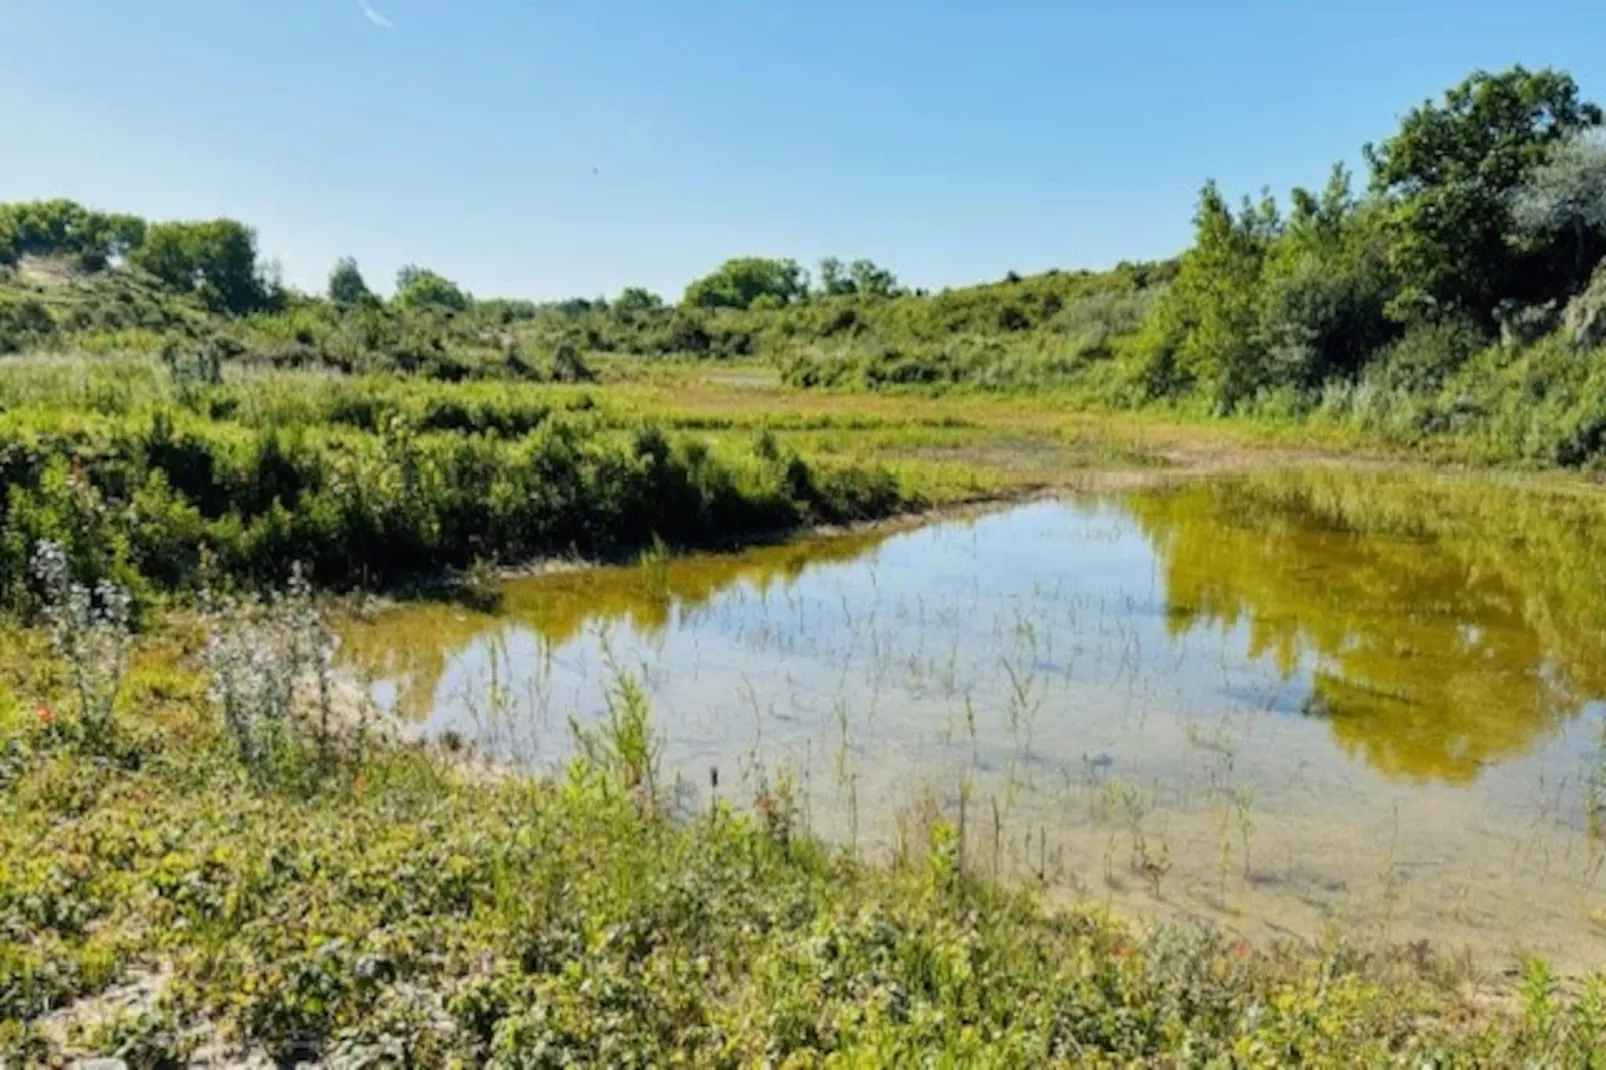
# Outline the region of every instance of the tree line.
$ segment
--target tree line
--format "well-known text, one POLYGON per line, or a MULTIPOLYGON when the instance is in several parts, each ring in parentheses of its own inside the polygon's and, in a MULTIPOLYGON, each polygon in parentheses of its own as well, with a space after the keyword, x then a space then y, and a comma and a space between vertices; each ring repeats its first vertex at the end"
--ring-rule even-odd
MULTIPOLYGON (((324 295, 286 288, 258 257, 255 233, 235 220, 153 223, 60 201, 0 206, 0 266, 32 256, 62 257, 91 276, 144 279, 155 290, 97 296, 70 314, 0 288, 0 349, 31 345, 55 327, 197 332, 193 306, 238 347, 293 361, 391 369, 442 377, 533 373, 562 351, 568 375, 588 352, 772 358, 797 385, 1066 389, 1101 405, 1183 404, 1214 412, 1307 411, 1348 398, 1386 416, 1388 396, 1442 393, 1492 345, 1566 344, 1538 349, 1542 375, 1588 401, 1595 394, 1566 354, 1606 343, 1606 151, 1601 111, 1565 72, 1517 68, 1479 73, 1406 113, 1391 136, 1364 149, 1364 177, 1337 166, 1319 188, 1234 201, 1209 182, 1198 200, 1192 245, 1175 261, 1122 265, 1110 272, 1059 272, 934 293, 910 290, 874 261, 826 258, 812 274, 793 259, 737 256, 690 284, 677 302, 635 286, 614 297, 546 302, 478 298, 433 269, 404 266, 389 300, 378 297, 349 258, 334 266, 324 295), (181 301, 165 309, 152 291, 181 301)), ((1572 406, 1580 450, 1606 435, 1606 401, 1597 412, 1572 406)), ((1459 393, 1503 391, 1510 360, 1459 393)), ((1420 414, 1425 425, 1459 418, 1441 411, 1420 414)))
MULTIPOLYGON (((1331 380, 1357 377, 1373 364, 1401 357, 1399 372, 1430 385, 1499 337, 1527 341, 1556 327, 1569 303, 1584 296, 1606 249, 1606 141, 1598 135, 1603 113, 1565 73, 1518 67, 1499 73, 1478 72, 1442 96, 1410 110, 1392 137, 1363 151, 1370 175, 1362 192, 1339 165, 1319 192, 1295 188, 1286 211, 1269 195, 1233 207, 1214 182, 1204 186, 1195 217, 1195 240, 1135 347, 1135 375, 1150 398, 1195 393, 1225 412, 1282 388, 1309 391, 1331 380)), ((1585 344, 1606 340, 1587 333, 1585 344)))

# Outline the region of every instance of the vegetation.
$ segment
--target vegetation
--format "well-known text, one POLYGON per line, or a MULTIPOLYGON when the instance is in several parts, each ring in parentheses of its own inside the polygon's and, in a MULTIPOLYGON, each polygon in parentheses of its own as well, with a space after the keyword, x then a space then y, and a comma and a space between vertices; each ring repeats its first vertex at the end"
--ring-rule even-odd
MULTIPOLYGON (((1150 463, 1141 421, 1090 443, 1072 409, 1097 408, 1273 422, 1358 441, 1499 461, 1585 466, 1606 459, 1606 157, 1599 111, 1564 73, 1478 73, 1369 151, 1366 190, 1337 168, 1321 191, 1234 205, 1212 184, 1200 195, 1194 244, 1176 261, 1041 275, 937 293, 911 292, 875 263, 733 258, 672 303, 637 287, 612 300, 484 300, 429 267, 405 267, 387 297, 342 259, 321 296, 286 288, 240 221, 149 221, 60 201, 0 206, 0 584, 6 604, 42 626, 7 625, 0 664, 0 1065, 48 1063, 82 1052, 114 1052, 136 1066, 178 1066, 202 1048, 367 1065, 476 1065, 1115 1065, 1225 1061, 1246 1065, 1601 1065, 1606 985, 1594 978, 1564 999, 1545 965, 1529 962, 1514 1008, 1472 1002, 1431 956, 1248 947, 1206 930, 1131 930, 1105 918, 1045 908, 1034 889, 996 887, 968 871, 944 814, 915 830, 888 868, 827 849, 799 826, 781 770, 747 801, 714 798, 691 813, 664 789, 643 690, 621 676, 601 727, 575 728, 581 758, 557 781, 473 774, 451 755, 392 741, 335 684, 313 585, 344 588, 549 555, 727 541, 810 524, 876 517, 1101 460, 1150 463), (768 374, 786 387, 698 392, 673 378, 693 358, 768 374), (823 404, 805 392, 1032 393, 1020 402, 823 404)), ((1195 490, 1148 504, 1144 527, 1171 548, 1172 585, 1274 623, 1286 598, 1190 535, 1198 515, 1268 501, 1350 523, 1363 506, 1318 483, 1195 490)), ((1499 546, 1454 542, 1465 568, 1502 581, 1458 597, 1535 592, 1519 623, 1585 665, 1598 663, 1572 599, 1594 582, 1548 593, 1549 557, 1523 540, 1583 538, 1515 518, 1499 546)), ((1409 673, 1382 654, 1332 644, 1318 710, 1359 747, 1360 684, 1409 673)), ((1466 778, 1479 758, 1451 738, 1425 737, 1377 758, 1402 775, 1466 778)), ((1414 496, 1401 530, 1452 530, 1466 503, 1414 496)), ((1512 693, 1543 727, 1561 715, 1567 695, 1512 693)), ((1293 558, 1332 547, 1255 532, 1253 546, 1293 558)), ((1435 597, 1462 590, 1460 565, 1418 578, 1435 597)), ((1382 559, 1364 563, 1354 583, 1412 581, 1382 559)), ((1429 628, 1421 644, 1465 642, 1429 628)))
POLYGON ((326 299, 286 290, 256 258, 252 232, 236 222, 151 223, 58 201, 0 209, 0 264, 11 264, 12 282, 0 285, 0 349, 218 353, 224 360, 447 380, 585 381, 601 355, 764 359, 792 386, 846 390, 1053 391, 1064 405, 1292 422, 1405 449, 1453 441, 1458 452, 1479 459, 1579 466, 1600 456, 1606 427, 1599 354, 1605 341, 1606 143, 1599 135, 1602 113, 1563 72, 1517 68, 1481 73, 1407 113, 1395 135, 1365 150, 1370 178, 1362 192, 1339 166, 1319 192, 1294 189, 1286 209, 1269 196, 1235 206, 1212 182, 1200 194, 1194 244, 1174 263, 1122 265, 1106 273, 1053 273, 935 294, 906 291, 892 273, 870 261, 823 260, 814 279, 795 260, 737 257, 690 285, 678 306, 637 287, 612 300, 478 300, 433 270, 405 267, 389 301, 372 294, 353 261, 337 264, 326 299))
POLYGON ((0 745, 0 1060, 30 1066, 80 1054, 113 1054, 138 1067, 180 1066, 200 1055, 408 1066, 693 1065, 1118 1065, 1231 1061, 1236 1065, 1596 1065, 1606 1023, 1606 988, 1595 978, 1568 997, 1543 962, 1531 962, 1510 1011, 1481 1010, 1458 994, 1455 975, 1428 956, 1379 957, 1336 942, 1322 951, 1254 948, 1199 927, 1135 931, 1098 915, 1047 910, 1030 886, 1008 891, 971 873, 942 814, 914 827, 889 867, 826 849, 802 830, 783 774, 761 788, 751 811, 717 795, 696 814, 677 818, 655 768, 651 718, 630 678, 620 678, 612 711, 561 779, 474 776, 442 753, 384 741, 359 714, 340 716, 321 682, 318 628, 303 594, 253 607, 224 609, 149 638, 132 662, 87 671, 117 684, 113 717, 100 728, 69 686, 89 648, 41 649, 37 634, 12 633, 0 745), (207 669, 186 668, 201 647, 207 669))
POLYGON ((677 544, 720 542, 813 524, 882 516, 907 505, 919 493, 882 466, 808 460, 764 433, 721 442, 664 431, 647 419, 604 406, 584 390, 531 388, 514 394, 443 385, 430 388, 377 380, 332 383, 298 374, 234 383, 193 382, 160 366, 117 363, 103 372, 92 365, 85 397, 45 365, 35 380, 18 371, 0 422, 0 460, 8 493, 0 513, 0 575, 15 606, 30 603, 28 556, 41 539, 61 542, 77 578, 89 583, 114 578, 146 603, 160 590, 191 589, 220 576, 260 585, 283 581, 298 560, 321 585, 381 584, 484 560, 514 562, 555 554, 605 554, 661 538, 677 544))

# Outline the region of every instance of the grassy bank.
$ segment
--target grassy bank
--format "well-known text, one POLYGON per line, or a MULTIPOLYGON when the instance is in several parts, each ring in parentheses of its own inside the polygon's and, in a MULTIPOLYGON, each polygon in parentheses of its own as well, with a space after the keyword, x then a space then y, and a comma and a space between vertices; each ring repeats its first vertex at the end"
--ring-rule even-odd
POLYGON ((667 427, 654 413, 614 403, 602 390, 561 387, 459 384, 292 373, 245 375, 195 387, 156 364, 129 358, 36 361, 13 367, 0 385, 0 466, 8 491, 0 512, 0 579, 15 605, 27 604, 27 554, 43 538, 63 542, 81 580, 115 579, 142 597, 227 578, 246 583, 283 582, 293 561, 305 564, 316 582, 335 587, 374 586, 482 562, 516 563, 553 554, 602 555, 664 539, 672 545, 708 545, 820 523, 855 521, 982 491, 987 480, 914 463, 891 465, 800 449, 765 425, 667 427))
POLYGON ((692 803, 660 778, 649 711, 627 677, 616 682, 610 718, 582 742, 587 755, 555 781, 477 775, 460 757, 385 741, 375 725, 286 698, 271 682, 300 679, 305 695, 319 694, 319 658, 295 637, 318 631, 299 596, 272 610, 222 610, 146 637, 125 676, 98 671, 86 705, 75 660, 53 658, 41 633, 7 633, 0 765, 0 1064, 45 1065, 79 1053, 119 1054, 135 1067, 181 1066, 196 1058, 322 1059, 337 1065, 473 1066, 644 1065, 1597 1065, 1606 1029, 1606 989, 1595 979, 1565 994, 1541 962, 1530 963, 1515 991, 1494 999, 1423 952, 1370 953, 1336 942, 1324 948, 1255 948, 1201 928, 1130 929, 1103 917, 1047 910, 1030 887, 1003 889, 971 874, 944 815, 910 823, 893 859, 862 860, 820 845, 801 824, 779 770, 750 799, 726 785, 692 803))

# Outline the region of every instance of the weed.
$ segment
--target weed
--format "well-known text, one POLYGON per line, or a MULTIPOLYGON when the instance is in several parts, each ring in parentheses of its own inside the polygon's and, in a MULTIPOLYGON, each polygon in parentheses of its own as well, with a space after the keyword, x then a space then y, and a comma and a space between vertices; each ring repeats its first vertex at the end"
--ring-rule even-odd
POLYGON ((67 665, 77 722, 87 746, 100 751, 111 745, 116 725, 116 706, 126 676, 131 635, 131 600, 126 590, 104 579, 92 591, 73 580, 67 553, 60 543, 45 540, 35 548, 32 568, 38 587, 41 613, 56 653, 67 665))
POLYGON ((580 751, 593 764, 608 774, 624 791, 648 804, 655 800, 662 741, 653 728, 650 704, 638 676, 614 668, 605 696, 606 715, 595 728, 587 728, 571 719, 571 730, 580 751))
POLYGON ((296 567, 286 591, 265 597, 204 597, 207 640, 204 659, 210 673, 213 697, 238 757, 259 783, 277 782, 314 791, 334 768, 336 721, 332 662, 335 642, 300 568, 296 567))

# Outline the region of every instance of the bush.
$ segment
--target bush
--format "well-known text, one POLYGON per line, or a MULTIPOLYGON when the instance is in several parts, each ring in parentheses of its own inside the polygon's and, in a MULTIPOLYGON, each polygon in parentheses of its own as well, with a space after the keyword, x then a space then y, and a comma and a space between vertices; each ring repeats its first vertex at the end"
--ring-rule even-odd
POLYGON ((15 297, 0 292, 0 355, 19 351, 46 343, 55 336, 56 326, 46 307, 36 299, 15 297))
POLYGON ((901 503, 889 476, 872 471, 817 480, 811 466, 789 452, 767 460, 673 436, 633 420, 615 431, 590 413, 557 413, 547 404, 513 404, 490 392, 476 398, 376 389, 326 398, 327 409, 268 416, 257 429, 173 409, 56 421, 36 410, 0 416, 0 467, 10 491, 0 515, 0 581, 20 595, 32 547, 43 539, 60 542, 80 582, 117 581, 145 605, 161 590, 195 588, 206 553, 219 571, 259 585, 283 582, 299 560, 318 583, 344 587, 463 567, 483 556, 510 561, 573 551, 596 553, 648 543, 655 534, 673 542, 696 543, 887 511, 901 503))
POLYGON ((1570 341, 1578 348, 1588 348, 1606 346, 1606 261, 1602 261, 1595 270, 1588 287, 1567 304, 1563 318, 1570 341))

